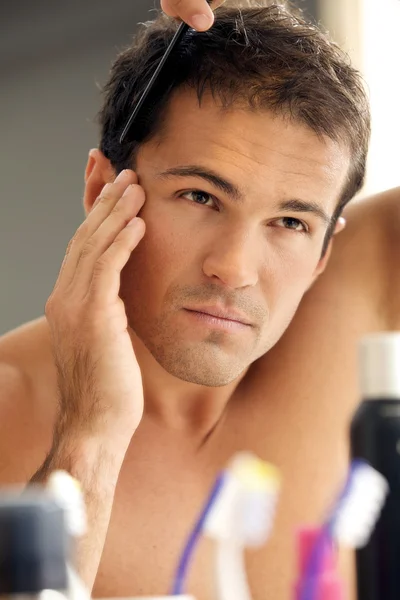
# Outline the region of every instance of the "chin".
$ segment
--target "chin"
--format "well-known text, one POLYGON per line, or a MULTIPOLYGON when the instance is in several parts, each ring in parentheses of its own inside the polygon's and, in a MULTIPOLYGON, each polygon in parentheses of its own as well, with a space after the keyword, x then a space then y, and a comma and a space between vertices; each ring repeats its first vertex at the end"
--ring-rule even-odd
POLYGON ((241 375, 248 365, 218 349, 214 349, 204 350, 172 347, 149 345, 148 348, 154 358, 166 372, 175 377, 182 380, 199 385, 211 387, 218 387, 225 386, 231 383, 241 375))
POLYGON ((174 364, 173 366, 163 364, 160 362, 159 364, 171 375, 181 380, 195 384, 208 387, 221 387, 226 386, 233 382, 240 375, 242 371, 233 373, 230 369, 227 373, 226 370, 215 369, 215 364, 212 369, 208 370, 196 368, 187 368, 187 365, 178 365, 174 364))

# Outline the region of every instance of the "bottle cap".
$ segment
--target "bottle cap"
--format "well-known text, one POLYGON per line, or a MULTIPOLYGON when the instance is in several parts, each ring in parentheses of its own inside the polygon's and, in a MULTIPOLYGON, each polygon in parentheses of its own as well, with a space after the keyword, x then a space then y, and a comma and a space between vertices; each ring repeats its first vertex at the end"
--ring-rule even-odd
POLYGON ((60 506, 43 492, 29 491, 23 494, 17 494, 9 493, 0 495, 0 595, 21 594, 36 594, 46 589, 62 591, 67 589, 67 551, 68 543, 64 520, 64 512, 60 506))
POLYGON ((360 361, 360 376, 361 394, 364 399, 400 399, 400 332, 385 332, 367 335, 361 340, 359 353, 360 361))

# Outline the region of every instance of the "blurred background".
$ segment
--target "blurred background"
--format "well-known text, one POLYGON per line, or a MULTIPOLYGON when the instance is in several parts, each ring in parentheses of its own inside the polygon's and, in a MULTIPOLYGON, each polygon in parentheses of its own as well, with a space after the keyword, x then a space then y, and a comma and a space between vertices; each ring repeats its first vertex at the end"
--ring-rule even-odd
MULTIPOLYGON (((45 303, 54 285, 68 242, 84 217, 82 204, 83 174, 89 149, 97 145, 97 129, 94 118, 100 106, 99 86, 105 81, 111 63, 119 50, 130 41, 138 22, 151 19, 159 4, 157 0, 15 0, 2 6, 0 24, 0 334, 43 314, 45 303)), ((400 52, 400 0, 297 0, 299 4, 309 16, 320 22, 347 51, 366 79, 372 104, 373 132, 366 186, 360 196, 400 185, 398 146, 400 138, 400 80, 398 76, 400 52)))

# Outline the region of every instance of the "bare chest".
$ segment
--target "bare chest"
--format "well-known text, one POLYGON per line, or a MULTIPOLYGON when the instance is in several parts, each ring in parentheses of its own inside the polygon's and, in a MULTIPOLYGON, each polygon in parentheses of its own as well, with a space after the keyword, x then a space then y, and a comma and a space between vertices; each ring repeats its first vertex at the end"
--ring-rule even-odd
MULTIPOLYGON (((183 450, 181 458, 171 457, 174 453, 157 446, 157 440, 146 439, 152 450, 142 454, 138 439, 138 455, 129 458, 121 473, 108 534, 94 592, 97 597, 131 597, 170 593, 182 550, 217 473, 236 451, 249 450, 280 467, 284 482, 273 534, 265 548, 247 553, 247 570, 254 600, 287 600, 295 576, 294 531, 298 525, 319 521, 345 469, 346 459, 345 444, 333 440, 335 434, 328 431, 324 441, 307 434, 306 424, 297 424, 289 414, 290 430, 284 431, 277 422, 258 415, 258 424, 254 427, 252 411, 248 411, 250 420, 232 418, 227 420, 228 432, 223 431, 211 441, 208 454, 192 457, 183 450)), ((186 590, 194 595, 197 600, 214 600, 214 579, 215 547, 211 541, 204 539, 195 552, 189 573, 186 590)))
MULTIPOLYGON (((150 437, 142 445, 137 438, 137 455, 132 454, 121 473, 105 548, 95 588, 95 595, 99 597, 118 597, 166 594, 170 591, 182 550, 217 474, 235 452, 243 450, 252 451, 262 458, 278 466, 284 479, 273 534, 265 548, 247 554, 247 569, 254 600, 286 600, 295 576, 295 546, 294 531, 299 525, 319 521, 345 473, 347 454, 345 418, 340 419, 332 411, 321 416, 318 408, 308 417, 294 412, 288 402, 282 401, 285 419, 280 418, 276 410, 256 410, 259 399, 248 397, 242 401, 248 403, 248 409, 241 415, 234 412, 226 419, 224 430, 217 433, 204 455, 194 456, 182 449, 181 457, 170 457, 175 453, 158 446, 158 440, 150 437)), ((199 546, 194 556, 186 588, 199 600, 210 600, 214 598, 214 573, 215 549, 212 542, 204 540, 199 546)), ((266 403, 281 401, 279 396, 264 399, 266 403)), ((300 395, 292 394, 293 403, 300 395)))

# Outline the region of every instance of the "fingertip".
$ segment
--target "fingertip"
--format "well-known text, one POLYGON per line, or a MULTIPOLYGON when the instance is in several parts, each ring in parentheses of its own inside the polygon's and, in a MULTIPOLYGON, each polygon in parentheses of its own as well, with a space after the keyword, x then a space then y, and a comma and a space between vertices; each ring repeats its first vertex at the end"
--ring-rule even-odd
POLYGON ((193 28, 198 31, 202 32, 206 31, 213 25, 214 19, 212 12, 211 15, 207 14, 196 14, 190 18, 190 23, 193 28))
POLYGON ((138 231, 143 230, 144 233, 145 228, 145 224, 144 220, 140 217, 136 216, 129 221, 126 226, 128 228, 133 228, 138 231))
POLYGON ((146 224, 143 218, 139 216, 135 217, 138 219, 144 228, 144 229, 146 228, 146 224))
POLYGON ((120 171, 114 181, 116 183, 123 182, 121 183, 132 184, 137 184, 138 180, 138 178, 136 172, 131 169, 122 169, 124 170, 120 171))

